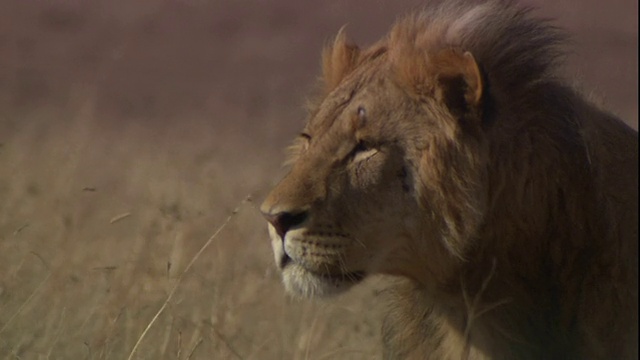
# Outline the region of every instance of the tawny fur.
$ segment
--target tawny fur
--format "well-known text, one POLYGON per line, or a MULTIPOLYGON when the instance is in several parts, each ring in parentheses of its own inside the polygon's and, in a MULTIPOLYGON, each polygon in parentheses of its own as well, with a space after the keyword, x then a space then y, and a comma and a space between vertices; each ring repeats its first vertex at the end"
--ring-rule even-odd
POLYGON ((305 213, 303 220, 292 225, 284 237, 271 232, 275 255, 289 260, 281 265, 287 289, 305 296, 320 296, 342 291, 360 279, 359 273, 399 275, 398 285, 389 291, 391 302, 384 327, 385 359, 627 359, 638 358, 638 249, 637 245, 638 193, 638 134, 613 116, 584 100, 575 90, 563 84, 554 73, 562 38, 556 29, 507 1, 442 1, 398 22, 387 37, 363 51, 348 42, 343 30, 323 54, 324 88, 301 138, 292 146, 291 171, 266 199, 261 210, 267 214, 305 213))

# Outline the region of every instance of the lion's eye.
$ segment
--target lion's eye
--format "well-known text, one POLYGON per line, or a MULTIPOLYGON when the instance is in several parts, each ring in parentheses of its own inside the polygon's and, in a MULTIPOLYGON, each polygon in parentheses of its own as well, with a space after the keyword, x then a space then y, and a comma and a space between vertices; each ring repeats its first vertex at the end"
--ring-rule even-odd
POLYGON ((308 149, 311 138, 309 134, 303 132, 299 134, 299 135, 294 141, 287 149, 287 158, 284 165, 291 165, 308 149))
POLYGON ((309 144, 311 140, 311 135, 307 134, 309 133, 302 132, 299 136, 302 141, 302 150, 306 151, 308 148, 309 144))
POLYGON ((358 162, 369 158, 377 153, 378 149, 374 147, 369 143, 360 139, 352 151, 353 161, 358 162))
POLYGON ((357 143, 353 150, 354 154, 358 153, 359 152, 363 152, 369 150, 370 148, 369 144, 368 144, 362 140, 357 143))

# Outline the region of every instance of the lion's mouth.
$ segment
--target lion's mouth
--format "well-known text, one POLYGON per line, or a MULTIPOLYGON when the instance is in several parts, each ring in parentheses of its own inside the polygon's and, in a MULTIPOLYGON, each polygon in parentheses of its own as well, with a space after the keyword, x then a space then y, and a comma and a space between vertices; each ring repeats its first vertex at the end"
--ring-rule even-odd
POLYGON ((316 277, 333 282, 345 282, 356 283, 362 281, 366 277, 366 273, 364 271, 344 272, 335 274, 333 273, 321 273, 310 269, 302 265, 297 263, 290 257, 285 253, 281 257, 278 265, 282 272, 286 267, 294 265, 304 270, 308 273, 316 277))
POLYGON ((307 270, 314 275, 333 282, 347 282, 356 283, 361 281, 365 278, 365 273, 361 271, 352 272, 336 274, 317 273, 307 270))
POLYGON ((283 252, 278 262, 278 266, 281 271, 283 269, 292 262, 292 260, 283 250, 283 252))

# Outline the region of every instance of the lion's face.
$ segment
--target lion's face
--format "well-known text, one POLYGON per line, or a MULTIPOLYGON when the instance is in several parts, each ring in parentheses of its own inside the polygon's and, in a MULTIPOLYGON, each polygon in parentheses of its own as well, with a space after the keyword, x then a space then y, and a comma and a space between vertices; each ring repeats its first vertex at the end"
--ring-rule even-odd
POLYGON ((336 293, 363 279, 366 274, 384 271, 390 256, 417 232, 415 221, 418 212, 417 203, 411 192, 410 178, 404 147, 398 136, 391 136, 394 129, 385 129, 391 115, 386 110, 394 107, 393 98, 389 93, 381 103, 376 90, 388 86, 383 79, 379 79, 353 94, 349 89, 339 89, 324 101, 292 149, 293 164, 290 173, 276 186, 261 207, 270 219, 269 229, 276 261, 282 271, 285 285, 290 292, 308 296, 336 293))
MULTIPOLYGON (((397 80, 396 71, 382 56, 356 68, 332 89, 312 114, 307 125, 292 147, 291 170, 271 192, 261 206, 261 210, 269 222, 269 231, 276 262, 281 271, 286 289, 291 293, 308 297, 340 293, 372 273, 386 273, 418 278, 417 272, 425 269, 424 263, 433 263, 433 276, 441 272, 443 259, 455 257, 443 236, 453 234, 444 228, 451 225, 439 212, 449 214, 451 209, 439 209, 438 186, 450 174, 435 157, 449 150, 444 139, 452 137, 450 121, 439 121, 441 117, 453 117, 444 104, 434 99, 419 101, 406 95, 407 91, 397 80), (446 149, 439 149, 433 144, 441 142, 446 149), (422 171, 423 166, 434 166, 432 170, 422 171), (433 183, 433 187, 425 186, 425 182, 433 183)), ((456 153, 446 154, 455 161, 456 153)))

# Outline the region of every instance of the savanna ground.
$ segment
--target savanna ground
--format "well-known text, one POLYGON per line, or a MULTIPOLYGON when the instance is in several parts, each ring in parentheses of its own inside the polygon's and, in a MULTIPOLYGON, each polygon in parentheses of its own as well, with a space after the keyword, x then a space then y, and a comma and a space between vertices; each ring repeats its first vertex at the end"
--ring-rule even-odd
MULTIPOLYGON (((379 359, 380 290, 387 279, 373 279, 345 296, 322 302, 295 301, 284 294, 275 270, 264 223, 255 207, 284 171, 280 166, 286 141, 301 128, 304 117, 302 104, 318 74, 320 46, 346 22, 352 39, 365 44, 381 36, 396 17, 421 1, 333 1, 93 0, 0 0, 0 359, 379 359)), ((565 73, 576 77, 583 88, 637 129, 638 4, 635 0, 529 1, 570 31, 573 42, 565 73)))

